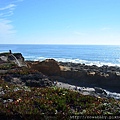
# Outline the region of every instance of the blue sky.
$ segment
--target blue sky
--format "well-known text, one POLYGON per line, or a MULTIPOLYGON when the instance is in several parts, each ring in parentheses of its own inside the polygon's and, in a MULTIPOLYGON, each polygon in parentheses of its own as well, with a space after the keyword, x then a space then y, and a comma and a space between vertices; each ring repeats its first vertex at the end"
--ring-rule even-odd
POLYGON ((0 0, 0 43, 3 44, 96 44, 100 45, 104 44, 113 45, 120 45, 120 0, 0 0))

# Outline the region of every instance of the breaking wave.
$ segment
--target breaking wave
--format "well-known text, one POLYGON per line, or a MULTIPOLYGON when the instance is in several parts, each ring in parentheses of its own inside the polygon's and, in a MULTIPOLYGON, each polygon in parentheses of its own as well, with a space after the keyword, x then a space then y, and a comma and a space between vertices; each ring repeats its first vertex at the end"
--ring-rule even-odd
POLYGON ((78 59, 62 58, 54 58, 40 57, 36 57, 35 59, 35 56, 25 56, 25 59, 28 60, 38 61, 42 61, 46 59, 54 59, 59 62, 65 62, 78 63, 84 64, 92 66, 93 65, 95 65, 99 67, 104 65, 113 66, 119 66, 120 68, 120 64, 115 64, 108 62, 92 61, 90 61, 78 59))

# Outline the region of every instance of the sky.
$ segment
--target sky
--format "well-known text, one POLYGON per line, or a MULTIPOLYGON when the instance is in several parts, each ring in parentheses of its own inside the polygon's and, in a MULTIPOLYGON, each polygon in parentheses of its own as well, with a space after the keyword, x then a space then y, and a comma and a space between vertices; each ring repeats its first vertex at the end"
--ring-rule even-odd
POLYGON ((70 44, 91 45, 120 45, 120 0, 0 0, 0 44, 70 44))

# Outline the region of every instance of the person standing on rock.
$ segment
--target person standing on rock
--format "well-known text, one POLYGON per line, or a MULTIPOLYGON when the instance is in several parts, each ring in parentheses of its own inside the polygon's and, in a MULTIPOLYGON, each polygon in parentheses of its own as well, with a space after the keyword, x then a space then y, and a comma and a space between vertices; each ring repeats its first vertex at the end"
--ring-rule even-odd
POLYGON ((9 53, 12 54, 12 51, 10 50, 9 49, 9 53))

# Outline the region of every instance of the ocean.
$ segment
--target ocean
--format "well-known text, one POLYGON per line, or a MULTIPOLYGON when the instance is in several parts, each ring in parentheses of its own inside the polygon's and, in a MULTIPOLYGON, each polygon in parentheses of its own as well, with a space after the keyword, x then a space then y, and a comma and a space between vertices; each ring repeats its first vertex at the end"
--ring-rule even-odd
POLYGON ((0 52, 7 52, 10 50, 12 50, 13 53, 17 52, 22 53, 23 57, 24 55, 25 60, 32 60, 37 61, 37 60, 41 61, 50 58, 52 58, 58 61, 67 62, 80 63, 88 65, 95 65, 100 66, 104 65, 113 66, 120 66, 120 46, 110 45, 30 45, 14 44, 15 45, 9 44, 1 44, 0 47, 0 52))

